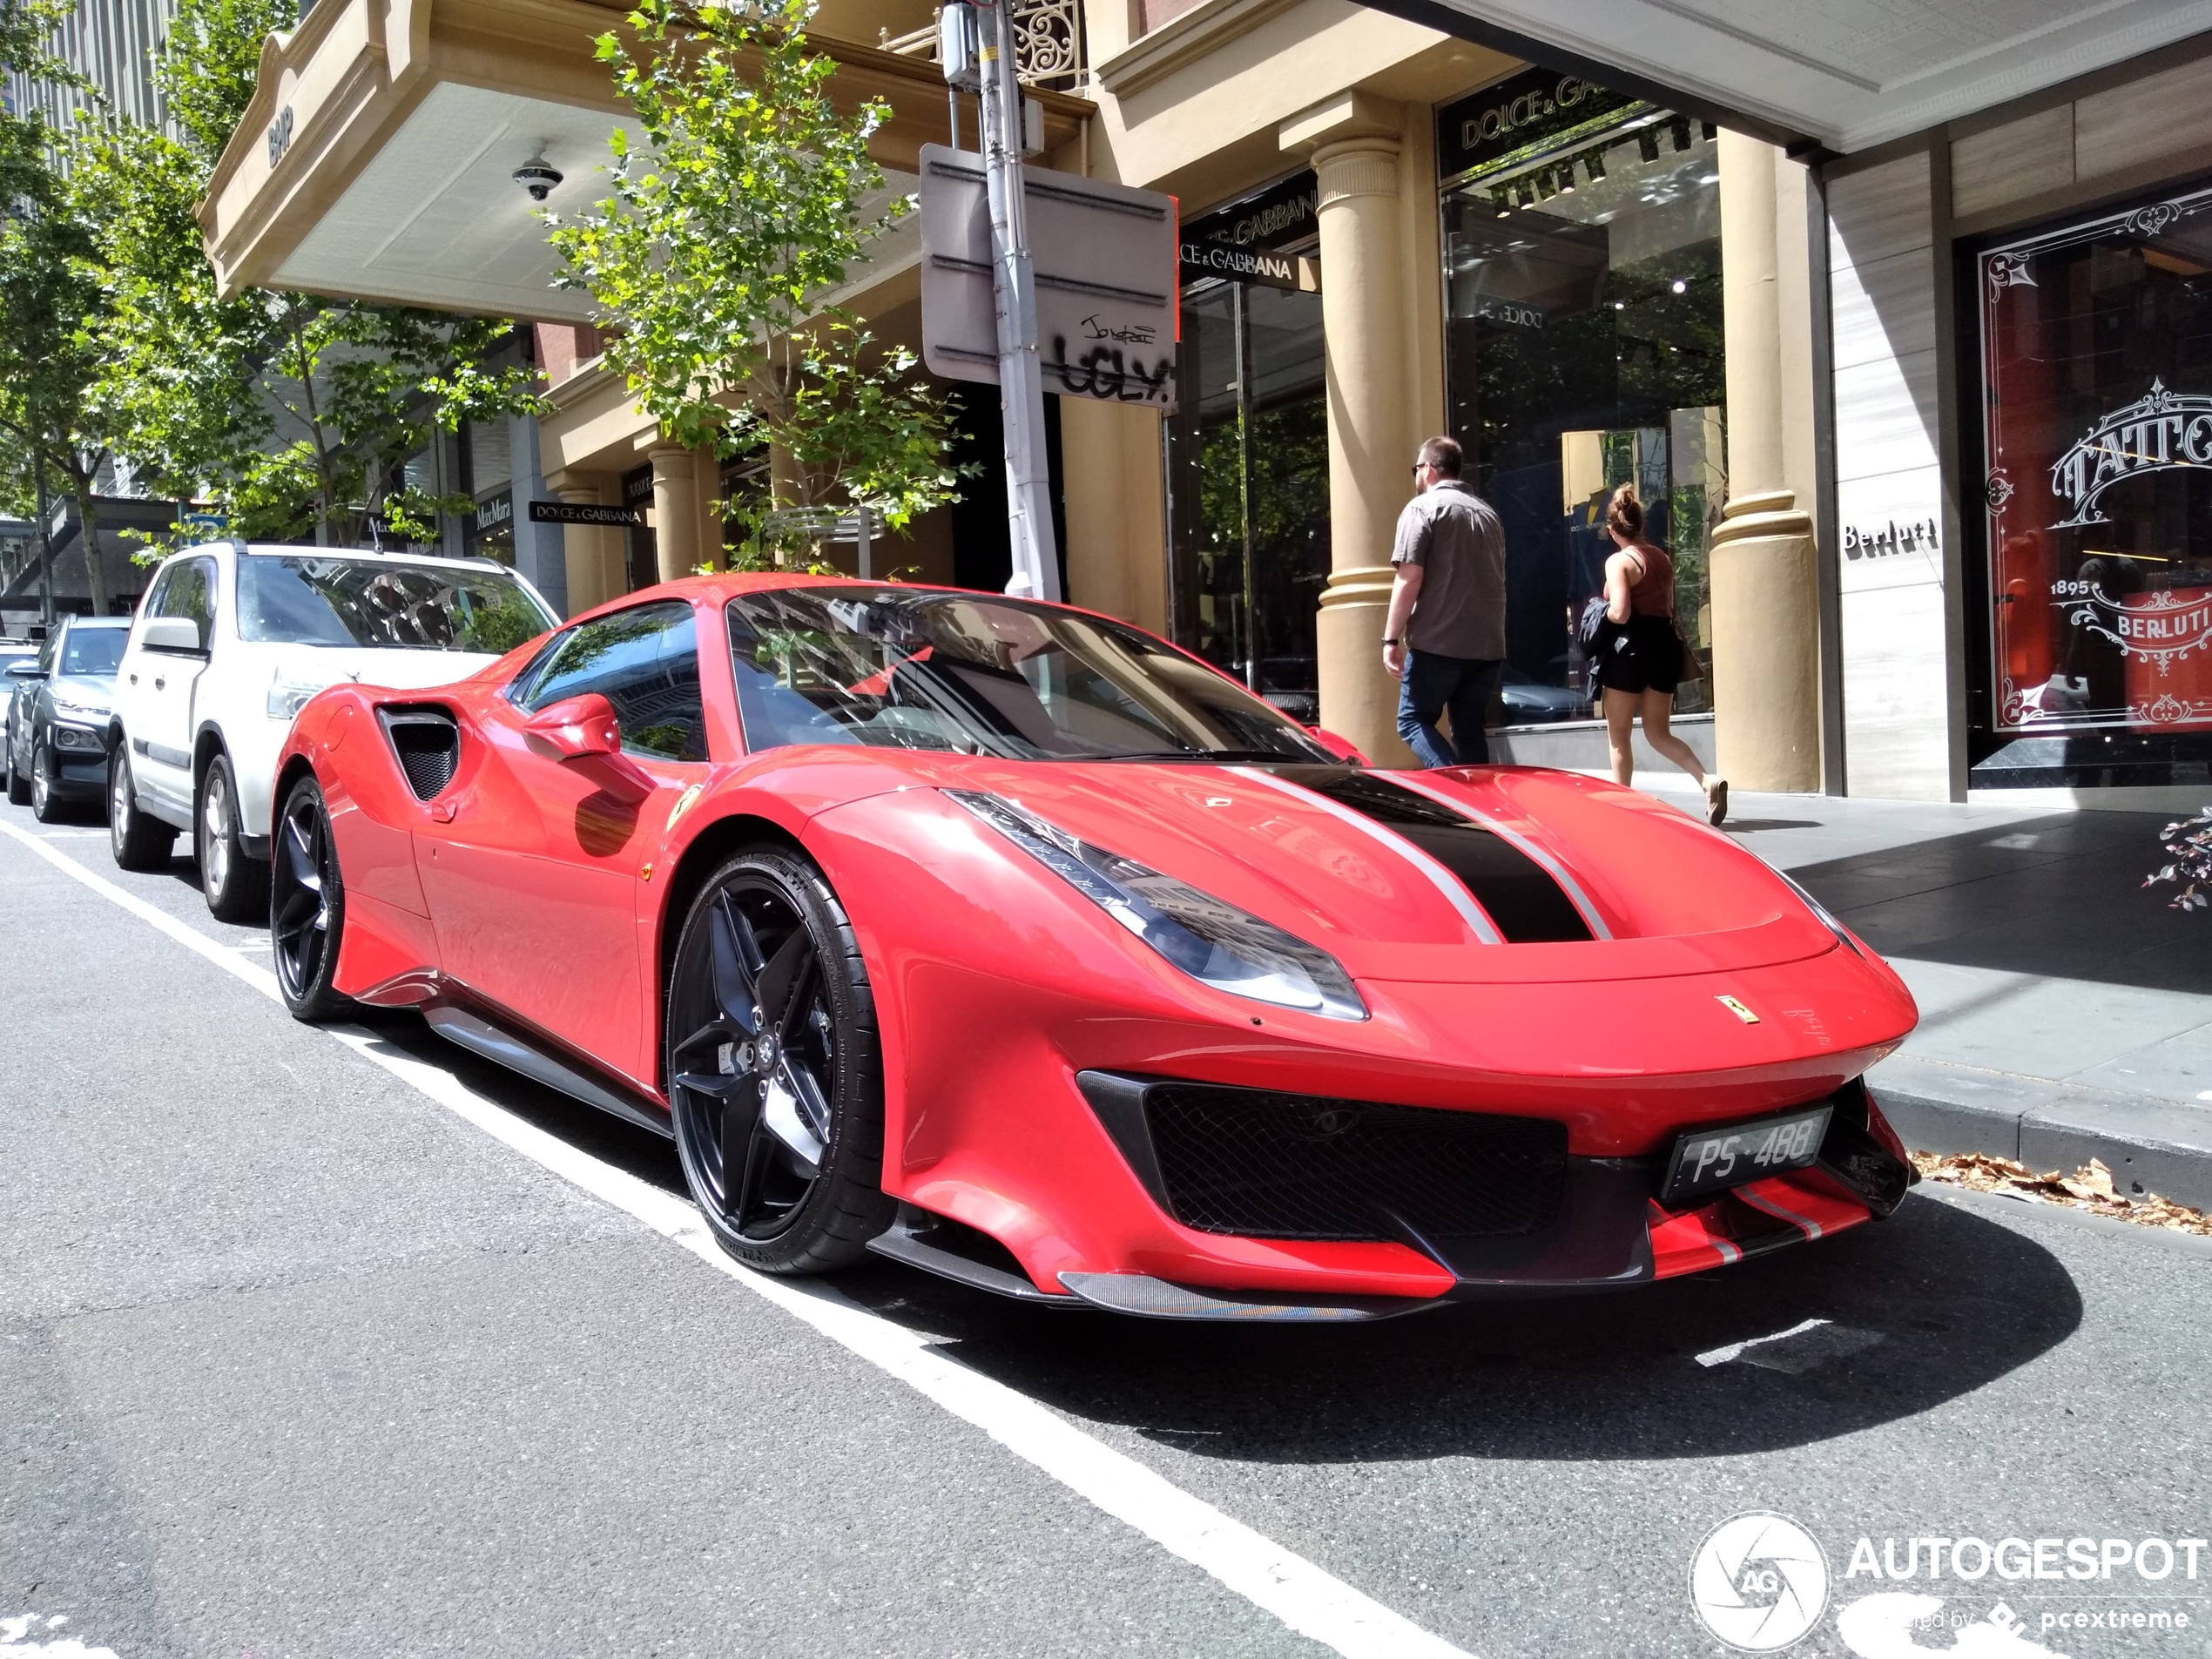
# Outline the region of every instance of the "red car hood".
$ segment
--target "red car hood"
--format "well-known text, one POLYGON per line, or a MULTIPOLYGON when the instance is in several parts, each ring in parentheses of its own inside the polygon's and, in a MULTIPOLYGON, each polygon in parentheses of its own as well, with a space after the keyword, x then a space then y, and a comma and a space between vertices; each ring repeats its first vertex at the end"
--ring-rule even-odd
POLYGON ((1739 970, 1800 961, 1835 948, 1837 939, 1787 884, 1752 854, 1678 810, 1629 789, 1571 773, 1512 766, 1358 776, 1445 806, 1489 830, 1558 886, 1591 927, 1590 941, 1506 943, 1464 887, 1383 819, 1326 793, 1332 769, 1126 762, 1019 763, 900 755, 894 765, 914 784, 989 791, 1080 837, 1238 905, 1333 953, 1356 979, 1438 982, 1531 982, 1612 980, 1739 970))

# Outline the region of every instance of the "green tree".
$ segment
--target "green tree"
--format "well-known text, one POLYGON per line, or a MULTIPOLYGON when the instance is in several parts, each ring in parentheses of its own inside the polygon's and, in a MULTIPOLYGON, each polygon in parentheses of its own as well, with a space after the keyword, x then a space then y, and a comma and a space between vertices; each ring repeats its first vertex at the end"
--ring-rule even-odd
MULTIPOLYGON (((78 501, 92 604, 98 612, 108 608, 103 570, 96 553, 98 521, 91 482, 109 454, 109 428, 91 392, 98 376, 98 348, 85 325, 98 317, 104 296, 86 269, 91 235, 73 199, 64 167, 65 140, 35 107, 22 111, 0 107, 0 429, 19 451, 12 475, 46 469, 54 482, 67 485, 78 501)), ((57 88, 75 81, 47 47, 53 30, 73 9, 63 0, 0 0, 0 71, 20 73, 57 88)))
POLYGON ((629 18, 635 44, 610 31, 597 47, 646 136, 635 151, 619 129, 612 137, 611 196, 592 212, 545 216, 567 268, 559 280, 591 294, 597 322, 610 333, 606 359, 670 438, 724 456, 765 448, 791 461, 772 469, 772 506, 825 505, 835 492, 878 509, 894 528, 955 496, 948 401, 915 375, 912 352, 880 347, 856 316, 820 299, 840 287, 873 239, 913 207, 907 199, 871 215, 866 203, 884 180, 866 146, 889 111, 876 100, 849 114, 837 109, 827 87, 836 64, 806 47, 813 0, 744 0, 704 6, 680 0, 640 0, 629 18))
POLYGON ((81 126, 71 148, 71 190, 91 242, 82 265, 100 292, 84 330, 98 351, 93 412, 149 482, 179 497, 207 494, 227 509, 237 531, 254 539, 356 543, 385 529, 415 540, 431 539, 437 514, 468 510, 466 497, 436 496, 407 479, 408 461, 465 420, 542 411, 534 370, 521 365, 489 366, 511 334, 511 322, 259 288, 224 300, 203 253, 194 210, 253 96, 265 36, 296 23, 296 0, 182 0, 157 60, 156 73, 174 132, 105 119, 81 126))

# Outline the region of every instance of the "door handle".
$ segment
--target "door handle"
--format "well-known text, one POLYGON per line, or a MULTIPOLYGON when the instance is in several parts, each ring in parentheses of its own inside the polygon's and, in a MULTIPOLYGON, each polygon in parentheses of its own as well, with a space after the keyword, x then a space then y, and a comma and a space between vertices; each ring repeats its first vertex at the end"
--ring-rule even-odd
POLYGON ((129 677, 130 684, 136 685, 138 681, 139 676, 135 672, 132 672, 129 677))
POLYGON ((157 677, 154 681, 154 685, 157 690, 165 689, 165 678, 157 677))
POLYGON ((448 801, 434 802, 429 807, 428 813, 433 820, 442 823, 450 823, 455 817, 457 807, 455 803, 448 801))

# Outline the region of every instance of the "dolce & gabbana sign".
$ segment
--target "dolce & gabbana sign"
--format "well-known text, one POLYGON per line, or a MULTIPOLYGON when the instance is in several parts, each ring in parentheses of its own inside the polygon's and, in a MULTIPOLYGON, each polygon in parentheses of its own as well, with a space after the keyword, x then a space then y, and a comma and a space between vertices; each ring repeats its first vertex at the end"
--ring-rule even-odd
POLYGON ((1638 101, 1574 76, 1536 68, 1487 87, 1438 111, 1437 144, 1440 176, 1453 177, 1543 139, 1634 107, 1638 101))

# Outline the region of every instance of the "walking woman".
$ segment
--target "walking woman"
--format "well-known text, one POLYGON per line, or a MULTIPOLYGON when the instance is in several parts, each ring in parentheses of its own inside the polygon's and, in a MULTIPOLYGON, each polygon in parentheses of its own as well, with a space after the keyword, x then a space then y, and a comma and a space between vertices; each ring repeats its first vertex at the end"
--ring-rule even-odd
POLYGON ((1644 538, 1644 510, 1632 482, 1616 489, 1607 509, 1607 529, 1617 549, 1605 562, 1606 618, 1614 625, 1602 640, 1599 676, 1613 772, 1618 784, 1629 786, 1633 772, 1632 721, 1640 714, 1651 747, 1689 774, 1705 791, 1709 822, 1718 826, 1726 816, 1728 787, 1724 779, 1706 775, 1694 751, 1669 730, 1673 698, 1682 675, 1683 651, 1674 623, 1675 590, 1673 565, 1669 551, 1644 538))

